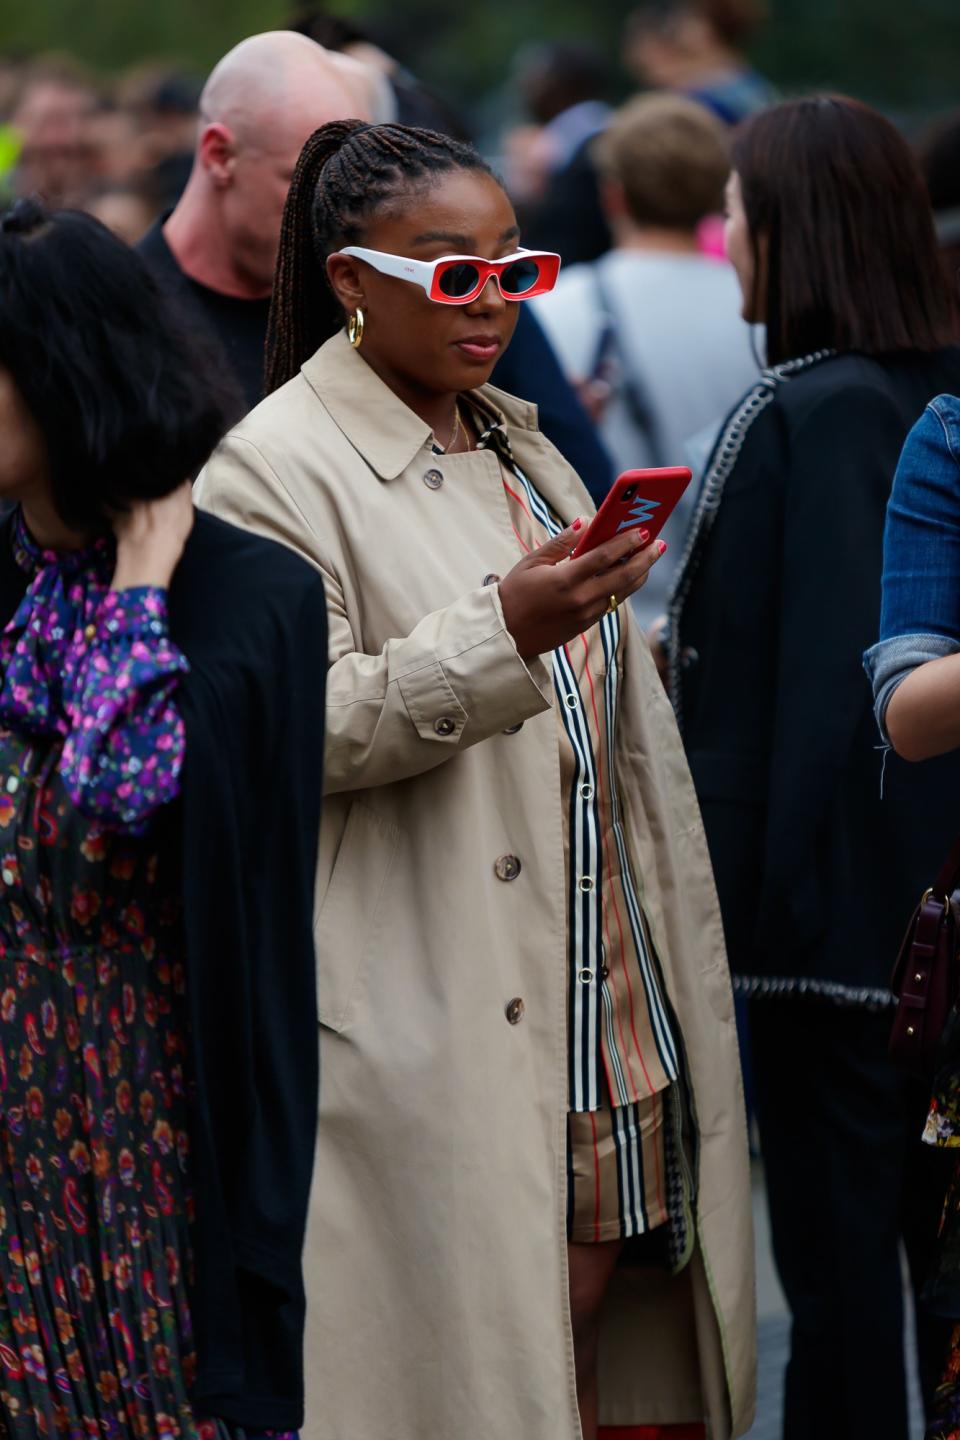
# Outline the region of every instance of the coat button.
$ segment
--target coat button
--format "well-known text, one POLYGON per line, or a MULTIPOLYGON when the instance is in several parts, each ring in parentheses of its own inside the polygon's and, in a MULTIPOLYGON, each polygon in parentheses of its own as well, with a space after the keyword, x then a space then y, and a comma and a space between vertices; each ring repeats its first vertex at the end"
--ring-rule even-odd
POLYGON ((498 858, 495 863, 495 875, 502 881, 511 881, 517 878, 521 870, 521 861, 514 855, 505 855, 498 858))
POLYGON ((522 998, 516 997, 508 1003, 505 1010, 506 1018, 511 1025, 517 1025, 522 1019, 525 1012, 525 1004, 522 998))
POLYGON ((503 732, 504 735, 512 735, 518 733, 523 727, 524 722, 520 722, 517 724, 506 728, 503 732))
POLYGON ((456 723, 452 718, 444 716, 437 719, 434 725, 434 729, 437 734, 443 736, 448 736, 455 732, 456 727, 456 723))
POLYGON ((433 468, 424 473, 423 479, 424 484, 432 490, 439 490, 443 483, 444 478, 442 472, 437 469, 433 468))
POLYGON ((502 577, 498 574, 491 572, 485 575, 482 582, 483 586, 487 586, 498 583, 502 577))

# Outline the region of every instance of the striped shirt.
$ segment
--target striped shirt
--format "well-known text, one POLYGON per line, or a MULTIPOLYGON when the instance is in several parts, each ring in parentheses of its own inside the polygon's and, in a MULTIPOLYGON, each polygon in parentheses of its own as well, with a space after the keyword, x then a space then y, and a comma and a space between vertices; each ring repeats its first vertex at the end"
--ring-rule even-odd
MULTIPOLYGON (((559 737, 567 882, 569 961, 569 1108, 576 1112, 599 1110, 610 1100, 615 1108, 635 1103, 665 1090, 679 1075, 678 1056, 623 826, 616 771, 617 722, 626 619, 619 610, 552 654, 559 737)), ((528 554, 565 527, 513 460, 502 427, 493 425, 482 434, 479 446, 497 450, 512 525, 521 551, 528 554)))

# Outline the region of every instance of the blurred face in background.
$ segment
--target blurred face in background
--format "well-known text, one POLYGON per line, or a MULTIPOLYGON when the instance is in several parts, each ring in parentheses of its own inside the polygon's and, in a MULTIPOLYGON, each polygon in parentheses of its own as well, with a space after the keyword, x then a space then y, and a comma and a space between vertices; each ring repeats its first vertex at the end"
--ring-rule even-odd
POLYGON ((53 77, 37 79, 26 86, 10 122, 23 141, 16 188, 22 193, 39 193, 51 206, 67 206, 82 203, 88 183, 92 164, 89 125, 98 103, 96 95, 82 84, 53 77))
POLYGON ((748 323, 762 323, 765 317, 762 312, 764 307, 757 291, 757 278, 753 244, 743 199, 740 176, 734 170, 729 177, 725 190, 725 223, 724 234, 726 253, 736 272, 743 297, 742 316, 748 323))

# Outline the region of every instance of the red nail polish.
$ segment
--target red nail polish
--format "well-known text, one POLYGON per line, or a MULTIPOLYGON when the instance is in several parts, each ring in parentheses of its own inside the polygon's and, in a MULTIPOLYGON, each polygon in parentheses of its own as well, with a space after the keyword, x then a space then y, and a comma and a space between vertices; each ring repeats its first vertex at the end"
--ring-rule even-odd
POLYGON ((642 544, 646 544, 649 540, 649 531, 645 530, 640 530, 639 535, 639 539, 642 544))
POLYGON ((573 523, 572 528, 574 531, 578 531, 582 526, 583 522, 582 518, 578 517, 573 523))
POLYGON ((666 552, 667 548, 667 544, 661 539, 658 543, 658 551, 661 556, 666 552))

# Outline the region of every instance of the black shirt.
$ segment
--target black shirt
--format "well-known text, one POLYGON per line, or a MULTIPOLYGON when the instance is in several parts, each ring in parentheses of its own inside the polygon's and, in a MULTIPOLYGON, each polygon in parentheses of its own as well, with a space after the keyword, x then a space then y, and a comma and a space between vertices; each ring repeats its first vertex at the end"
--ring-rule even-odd
POLYGON ((245 299, 224 294, 195 281, 181 269, 163 234, 163 227, 168 217, 163 215, 136 246, 164 293, 174 300, 187 324, 208 335, 216 350, 224 372, 236 383, 237 393, 234 410, 228 417, 234 423, 257 404, 263 395, 264 354, 270 303, 270 299, 245 299))

